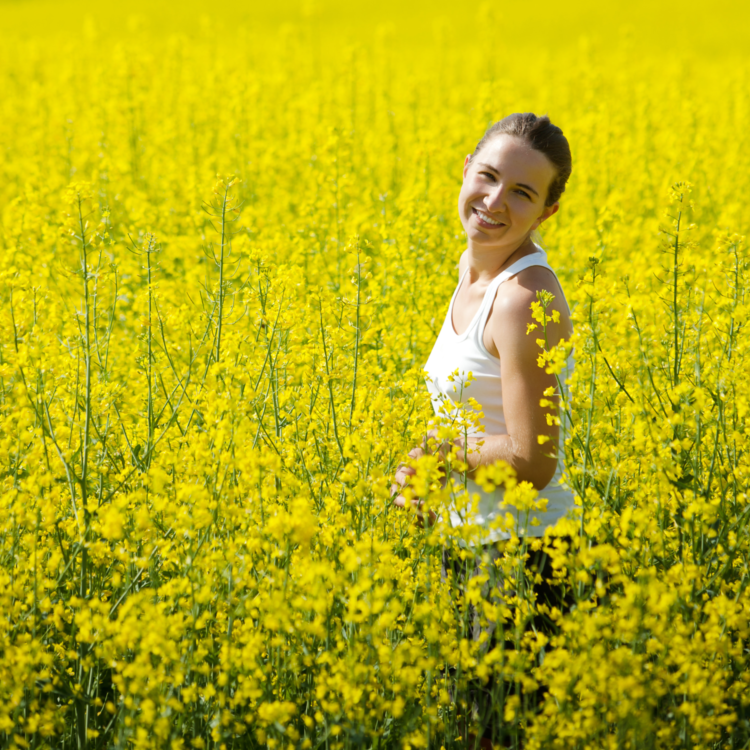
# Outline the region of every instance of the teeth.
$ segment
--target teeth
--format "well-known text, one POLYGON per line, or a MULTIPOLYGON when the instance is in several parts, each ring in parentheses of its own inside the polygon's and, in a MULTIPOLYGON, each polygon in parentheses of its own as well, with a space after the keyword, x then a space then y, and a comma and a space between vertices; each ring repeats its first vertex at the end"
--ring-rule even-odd
POLYGON ((485 213, 477 209, 475 209, 480 217, 486 222, 495 225, 500 225, 503 223, 492 219, 485 213))

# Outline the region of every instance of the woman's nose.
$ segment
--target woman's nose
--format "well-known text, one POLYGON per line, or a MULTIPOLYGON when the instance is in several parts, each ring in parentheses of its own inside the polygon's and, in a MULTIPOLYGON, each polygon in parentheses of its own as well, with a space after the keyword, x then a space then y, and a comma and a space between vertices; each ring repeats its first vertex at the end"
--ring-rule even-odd
POLYGON ((499 211, 505 209, 506 195, 506 191, 505 187, 501 185, 496 187, 492 192, 487 195, 484 202, 489 211, 499 211))

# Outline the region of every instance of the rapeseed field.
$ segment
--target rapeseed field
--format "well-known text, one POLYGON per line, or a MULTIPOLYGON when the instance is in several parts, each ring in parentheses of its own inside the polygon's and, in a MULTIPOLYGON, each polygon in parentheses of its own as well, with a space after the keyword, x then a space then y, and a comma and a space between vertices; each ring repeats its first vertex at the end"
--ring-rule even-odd
MULTIPOLYGON (((0 745, 10 748, 468 748, 486 720, 472 711, 471 686, 490 686, 506 748, 749 748, 750 744, 749 602, 750 356, 748 345, 750 257, 746 238, 750 216, 750 12, 742 4, 531 4, 385 3, 377 7, 336 2, 124 5, 0 2, 0 745), (421 372, 447 309, 465 239, 455 210, 463 162, 490 123, 515 110, 549 114, 572 143, 573 174, 558 214, 544 225, 543 241, 573 309, 575 337, 558 351, 539 350, 541 365, 557 371, 571 349, 577 362, 565 404, 567 478, 577 495, 577 515, 542 542, 514 534, 498 565, 509 586, 495 603, 481 603, 482 573, 463 590, 440 570, 443 549, 460 554, 480 530, 423 524, 389 500, 395 468, 428 429, 433 415, 421 372), (564 613, 536 601, 524 560, 543 544, 572 607, 564 613), (492 647, 471 637, 474 610, 504 632, 492 647), (534 626, 542 614, 556 625, 550 638, 534 626)), ((507 487, 506 500, 522 509, 543 506, 543 498, 498 465, 483 471, 482 483, 507 487)), ((433 457, 420 459, 412 491, 437 510, 448 501, 433 457)), ((444 430, 459 432, 480 418, 470 402, 444 430)), ((539 333, 551 323, 538 307, 539 333)))

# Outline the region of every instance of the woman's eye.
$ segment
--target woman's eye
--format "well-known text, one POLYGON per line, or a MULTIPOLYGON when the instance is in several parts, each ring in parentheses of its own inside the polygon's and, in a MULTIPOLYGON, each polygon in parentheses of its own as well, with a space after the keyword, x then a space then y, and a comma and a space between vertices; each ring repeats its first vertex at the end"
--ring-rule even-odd
POLYGON ((525 191, 521 189, 517 189, 516 192, 524 196, 529 199, 530 199, 530 195, 525 191))
POLYGON ((488 172, 481 172, 478 174, 486 176, 491 179, 494 180, 494 175, 488 172))

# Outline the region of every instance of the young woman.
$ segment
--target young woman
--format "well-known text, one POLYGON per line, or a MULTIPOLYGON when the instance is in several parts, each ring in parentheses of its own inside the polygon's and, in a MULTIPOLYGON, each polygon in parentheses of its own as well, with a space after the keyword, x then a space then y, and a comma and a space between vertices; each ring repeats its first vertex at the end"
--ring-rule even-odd
MULTIPOLYGON (((548 325, 548 348, 571 336, 570 312, 559 283, 542 250, 532 241, 532 233, 559 210, 559 200, 572 169, 569 145, 561 130, 546 118, 528 114, 512 114, 490 127, 472 154, 466 156, 458 202, 459 215, 467 235, 467 247, 459 262, 459 279, 442 328, 425 367, 436 413, 444 400, 472 397, 482 406, 484 430, 469 437, 469 452, 460 438, 454 443, 462 449, 459 457, 469 465, 469 478, 480 465, 503 460, 515 470, 518 480, 531 482, 549 500, 546 512, 537 515, 538 525, 530 522, 520 532, 530 536, 540 536, 573 506, 573 493, 559 483, 563 467, 557 449, 559 427, 547 417, 551 409, 540 405, 550 387, 556 390, 556 379, 539 366, 538 330, 528 336, 528 326, 533 323, 531 305, 543 289, 555 295, 547 314, 559 313, 559 323, 548 325), (473 382, 459 394, 448 379, 456 371, 473 375, 473 382)), ((478 523, 487 523, 496 515, 503 492, 486 493, 470 479, 467 491, 480 495, 478 523)), ((396 472, 394 490, 404 486, 415 470, 403 463, 396 472)), ((414 460, 430 450, 426 440, 408 454, 414 460)), ((506 532, 492 532, 488 527, 487 542, 511 536, 506 532)), ((403 508, 404 498, 399 493, 394 502, 403 508)), ((443 445, 436 448, 443 456, 451 446, 443 445)))
MULTIPOLYGON (((542 249, 533 242, 532 233, 556 212, 572 167, 569 145, 561 130, 544 117, 514 113, 490 127, 472 154, 466 156, 458 202, 459 215, 467 236, 467 248, 459 262, 458 282, 441 331, 425 367, 436 415, 441 404, 473 397, 483 409, 483 429, 455 442, 461 460, 468 464, 468 493, 480 495, 477 511, 471 520, 451 510, 452 526, 470 521, 486 528, 480 551, 494 558, 502 554, 500 542, 512 534, 492 527, 491 521, 499 513, 515 513, 512 505, 501 509, 503 489, 488 493, 470 478, 479 466, 504 460, 514 469, 519 481, 529 481, 548 501, 545 512, 515 514, 517 536, 539 537, 569 511, 574 503, 572 492, 560 482, 563 466, 558 449, 559 429, 554 419, 556 398, 544 395, 557 390, 556 378, 539 366, 538 329, 529 335, 528 326, 534 323, 531 306, 543 289, 555 296, 546 314, 558 313, 560 321, 547 326, 548 349, 571 336, 570 312, 559 283, 542 249), (473 381, 461 391, 454 390, 455 379, 448 378, 458 370, 460 379, 472 372, 473 381)), ((408 454, 413 459, 434 451, 444 458, 452 446, 434 444, 435 430, 408 454)), ((402 463, 396 474, 393 489, 396 505, 404 507, 405 499, 399 492, 416 470, 402 463)), ((476 570, 444 553, 444 568, 451 568, 460 583, 476 570)), ((492 724, 493 705, 475 707, 485 728, 492 724)), ((541 551, 527 561, 527 566, 544 568, 546 557, 541 551)), ((490 726, 484 736, 503 741, 503 730, 490 726)), ((550 600, 546 591, 537 591, 537 598, 550 600)))

